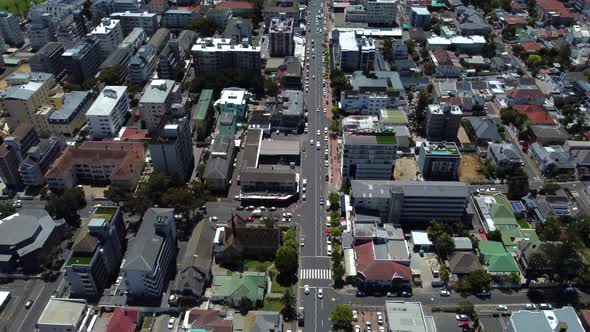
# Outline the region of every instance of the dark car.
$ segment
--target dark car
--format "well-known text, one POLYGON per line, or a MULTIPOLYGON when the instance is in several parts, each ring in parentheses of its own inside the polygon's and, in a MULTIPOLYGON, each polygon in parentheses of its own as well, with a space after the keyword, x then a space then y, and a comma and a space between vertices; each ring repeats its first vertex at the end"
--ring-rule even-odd
POLYGON ((359 289, 356 293, 356 296, 359 297, 365 297, 366 295, 366 293, 360 290, 359 289))

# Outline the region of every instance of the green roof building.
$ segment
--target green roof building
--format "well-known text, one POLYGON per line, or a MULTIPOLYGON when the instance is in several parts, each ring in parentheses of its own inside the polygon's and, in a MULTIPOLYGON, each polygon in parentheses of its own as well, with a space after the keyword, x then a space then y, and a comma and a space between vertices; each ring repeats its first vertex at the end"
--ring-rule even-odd
POLYGON ((204 89, 201 93, 197 104, 193 105, 191 112, 194 131, 194 136, 197 140, 202 141, 208 136, 209 132, 210 122, 213 115, 213 90, 209 89, 204 89))
POLYGON ((520 273, 520 269, 511 254, 507 252, 502 243, 494 241, 479 241, 479 249, 480 253, 484 258, 484 262, 489 273, 492 274, 506 274, 514 272, 520 273))
POLYGON ((262 305, 267 289, 267 275, 263 272, 245 272, 241 273, 233 273, 230 275, 215 275, 213 278, 212 293, 211 300, 216 303, 222 303, 237 307, 241 299, 245 297, 250 299, 257 306, 262 305))

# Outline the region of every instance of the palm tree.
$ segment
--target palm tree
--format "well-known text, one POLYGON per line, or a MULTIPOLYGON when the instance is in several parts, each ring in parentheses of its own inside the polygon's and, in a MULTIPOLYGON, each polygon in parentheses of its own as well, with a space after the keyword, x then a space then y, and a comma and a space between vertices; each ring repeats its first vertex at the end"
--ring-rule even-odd
POLYGON ((532 270, 537 270, 547 264, 548 260, 545 254, 541 252, 535 252, 530 255, 528 261, 529 261, 529 265, 532 270))

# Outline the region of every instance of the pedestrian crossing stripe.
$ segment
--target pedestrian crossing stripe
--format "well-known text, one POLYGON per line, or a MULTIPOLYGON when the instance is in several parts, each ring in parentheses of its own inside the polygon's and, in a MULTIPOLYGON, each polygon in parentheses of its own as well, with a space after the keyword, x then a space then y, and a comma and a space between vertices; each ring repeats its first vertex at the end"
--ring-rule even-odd
POLYGON ((333 277, 332 276, 331 270, 327 269, 301 269, 299 273, 299 279, 325 279, 329 280, 333 277))

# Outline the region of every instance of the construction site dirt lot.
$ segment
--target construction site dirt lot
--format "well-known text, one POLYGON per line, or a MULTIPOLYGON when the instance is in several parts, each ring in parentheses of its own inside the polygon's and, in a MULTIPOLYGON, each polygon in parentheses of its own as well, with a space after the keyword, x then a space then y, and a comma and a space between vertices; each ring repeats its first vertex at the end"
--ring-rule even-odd
POLYGON ((475 153, 464 153, 463 152, 458 174, 460 181, 468 183, 476 183, 488 180, 487 179, 486 176, 481 173, 481 166, 480 157, 475 153))
POLYGON ((412 158, 407 157, 403 157, 395 160, 394 175, 394 179, 400 181, 415 180, 417 171, 416 160, 412 158))

